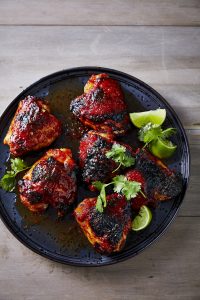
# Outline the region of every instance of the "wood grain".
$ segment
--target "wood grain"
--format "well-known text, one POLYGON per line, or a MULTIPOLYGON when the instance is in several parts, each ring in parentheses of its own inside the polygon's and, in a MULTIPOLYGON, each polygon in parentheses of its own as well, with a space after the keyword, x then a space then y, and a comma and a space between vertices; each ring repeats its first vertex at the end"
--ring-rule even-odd
POLYGON ((14 26, 10 27, 0 27, 1 53, 0 68, 1 66, 0 87, 0 97, 1 109, 4 110, 8 104, 21 90, 40 78, 50 73, 67 68, 78 66, 90 65, 104 66, 120 70, 128 73, 144 81, 150 85, 163 95, 170 104, 174 107, 185 126, 189 127, 194 126, 199 126, 200 122, 200 35, 200 28, 184 27, 94 27, 90 26, 52 27, 45 26, 41 27, 33 27, 14 26))
POLYGON ((179 216, 199 216, 200 218, 199 201, 200 187, 199 183, 200 165, 199 155, 200 151, 200 130, 186 130, 190 145, 191 163, 191 173, 189 185, 186 195, 180 210, 179 212, 179 216))
POLYGON ((15 239, 11 235, 0 221, 0 299, 5 300, 23 300, 33 300, 37 299, 46 300, 62 299, 67 300, 75 300, 79 299, 86 300, 101 299, 112 300, 139 300, 143 299, 148 300, 198 300, 200 296, 199 267, 200 255, 200 222, 200 218, 182 217, 178 217, 170 227, 168 231, 155 243, 138 256, 122 263, 116 265, 98 268, 81 268, 61 265, 50 261, 33 253, 22 245, 15 239))
POLYGON ((98 0, 94 1, 90 0, 57 0, 55 5, 55 0, 45 0, 41 1, 37 0, 29 0, 27 5, 27 0, 1 0, 1 9, 0 24, 10 24, 23 25, 32 24, 39 25, 43 24, 48 25, 194 25, 200 25, 200 2, 197 0, 155 0, 151 1, 147 0, 114 0, 110 1, 102 0, 98 0))

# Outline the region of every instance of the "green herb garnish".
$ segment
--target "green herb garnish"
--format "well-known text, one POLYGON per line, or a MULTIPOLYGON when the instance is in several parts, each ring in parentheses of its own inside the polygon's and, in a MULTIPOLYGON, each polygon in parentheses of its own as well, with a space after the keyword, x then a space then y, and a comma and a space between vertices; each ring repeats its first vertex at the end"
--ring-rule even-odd
POLYGON ((110 150, 106 152, 106 156, 107 158, 111 158, 113 160, 117 163, 119 163, 118 167, 113 171, 113 173, 117 171, 121 166, 128 167, 133 166, 135 162, 135 158, 128 153, 126 148, 122 145, 115 143, 112 146, 111 150, 110 150))
POLYGON ((96 181, 91 184, 95 187, 96 187, 96 189, 100 191, 100 193, 98 197, 97 198, 96 208, 99 212, 103 212, 104 207, 105 208, 107 204, 106 199, 106 193, 105 188, 110 185, 114 183, 113 182, 105 184, 99 181, 96 181))
POLYGON ((1 177, 0 184, 0 188, 5 189, 3 190, 11 192, 14 190, 16 183, 16 178, 15 178, 17 174, 25 170, 31 168, 26 165, 26 164, 23 160, 19 158, 9 160, 11 161, 11 170, 6 172, 2 178, 1 177))
POLYGON ((143 127, 139 130, 139 140, 145 143, 145 146, 152 142, 153 141, 158 140, 156 139, 161 138, 164 140, 165 140, 172 135, 176 133, 176 129, 174 128, 169 128, 165 130, 162 130, 161 126, 156 125, 151 123, 149 123, 143 127))
POLYGON ((141 188, 141 183, 136 181, 129 181, 124 175, 120 175, 113 178, 114 187, 114 191, 118 193, 122 193, 126 198, 128 201, 137 196, 138 192, 140 192, 141 188))
POLYGON ((113 191, 121 194, 124 195, 127 201, 130 201, 131 199, 136 197, 139 192, 141 192, 145 198, 146 196, 142 193, 141 188, 141 183, 134 181, 129 181, 124 175, 120 175, 114 177, 112 182, 105 184, 99 181, 96 181, 92 183, 93 186, 97 188, 100 192, 99 196, 97 197, 96 208, 98 211, 102 213, 107 204, 106 197, 106 192, 105 188, 110 185, 113 185, 113 191))

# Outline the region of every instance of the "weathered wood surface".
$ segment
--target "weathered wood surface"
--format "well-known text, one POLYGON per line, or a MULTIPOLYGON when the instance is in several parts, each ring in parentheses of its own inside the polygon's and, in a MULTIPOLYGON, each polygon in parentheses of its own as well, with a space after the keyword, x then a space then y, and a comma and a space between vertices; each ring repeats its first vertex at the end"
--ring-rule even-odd
POLYGON ((0 221, 0 300, 37 300, 72 299, 139 300, 183 300, 200 300, 200 294, 200 183, 200 50, 200 0, 163 0, 111 1, 99 0, 95 1, 85 0, 68 1, 60 0, 27 1, 23 0, 0 0, 0 66, 0 115, 14 97, 31 83, 48 74, 66 68, 87 65, 105 66, 126 72, 143 80, 161 93, 174 108, 185 126, 191 149, 191 179, 185 199, 177 217, 164 236, 138 256, 120 264, 99 268, 78 268, 57 264, 35 254, 19 243, 0 221), (146 25, 144 26, 118 26, 120 25, 146 25))
POLYGON ((200 194, 200 187, 199 183, 200 169, 200 161, 199 157, 200 151, 200 130, 187 130, 187 135, 190 142, 191 162, 191 173, 189 185, 184 201, 179 212, 179 216, 199 216, 200 218, 200 206, 199 199, 198 195, 200 194), (194 139, 194 136, 196 136, 196 139, 194 139), (197 134, 198 131, 198 136, 197 134))
POLYGON ((197 0, 155 0, 151 1, 147 0, 114 0, 110 1, 104 0, 72 0, 74 1, 66 0, 42 0, 44 1, 36 0, 27 1, 25 0, 1 0, 0 5, 1 13, 0 24, 25 24, 23 25, 32 24, 39 25, 43 24, 48 25, 129 25, 200 25, 200 21, 199 17, 200 13, 200 2, 197 0))

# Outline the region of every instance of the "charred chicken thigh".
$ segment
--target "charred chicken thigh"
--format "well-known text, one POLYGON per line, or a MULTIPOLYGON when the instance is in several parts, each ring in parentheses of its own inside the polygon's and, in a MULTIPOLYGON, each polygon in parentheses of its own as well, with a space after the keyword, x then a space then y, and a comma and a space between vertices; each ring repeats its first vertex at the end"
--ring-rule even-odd
POLYGON ((154 156, 144 149, 138 149, 136 153, 135 163, 135 167, 133 170, 129 170, 126 174, 127 180, 133 180, 141 182, 143 190, 147 197, 151 201, 160 201, 169 200, 177 196, 181 192, 182 186, 182 180, 180 176, 168 168, 161 160, 154 156))
POLYGON ((10 126, 7 134, 4 140, 4 144, 9 144, 11 154, 15 156, 21 156, 25 154, 30 151, 37 150, 50 145, 61 133, 61 125, 57 118, 50 113, 49 105, 43 101, 32 96, 27 96, 24 100, 20 101, 19 105, 10 126))
MULTIPOLYGON (((89 184, 93 181, 99 180, 105 182, 117 174, 113 171, 119 166, 116 162, 110 158, 106 158, 106 152, 110 150, 115 142, 113 139, 113 135, 109 133, 99 132, 91 130, 83 136, 80 142, 79 151, 79 160, 80 166, 82 170, 82 178, 85 183, 89 184)), ((127 153, 132 154, 132 149, 128 145, 122 144, 126 149, 127 153)))
POLYGON ((42 158, 38 160, 18 183, 21 202, 32 212, 41 212, 45 210, 49 205, 53 207, 57 210, 59 216, 62 216, 67 210, 70 205, 74 202, 76 194, 77 187, 76 182, 76 178, 74 170, 75 168, 75 164, 72 158, 72 154, 70 149, 49 149, 46 153, 42 158))
POLYGON ((84 90, 83 94, 72 101, 70 107, 71 112, 84 124, 96 130, 103 130, 106 132, 111 132, 117 135, 122 135, 128 130, 129 126, 129 117, 127 111, 127 107, 125 103, 123 93, 119 84, 115 80, 111 78, 106 74, 100 74, 96 75, 92 75, 86 84, 84 90))
POLYGON ((108 254, 120 251, 123 247, 125 243, 128 233, 131 228, 131 215, 129 203, 125 200, 124 196, 114 193, 114 194, 107 196, 107 206, 103 213, 98 212, 95 207, 97 198, 89 198, 82 201, 75 210, 74 213, 76 220, 85 234, 89 241, 97 251, 103 254, 108 254))
POLYGON ((90 182, 98 180, 105 181, 110 178, 112 172, 117 166, 115 162, 111 160, 106 157, 106 152, 112 148, 113 141, 114 143, 112 134, 104 133, 94 131, 90 131, 84 135, 80 142, 79 151, 79 160, 80 166, 82 170, 82 177, 83 181, 89 184, 90 182))

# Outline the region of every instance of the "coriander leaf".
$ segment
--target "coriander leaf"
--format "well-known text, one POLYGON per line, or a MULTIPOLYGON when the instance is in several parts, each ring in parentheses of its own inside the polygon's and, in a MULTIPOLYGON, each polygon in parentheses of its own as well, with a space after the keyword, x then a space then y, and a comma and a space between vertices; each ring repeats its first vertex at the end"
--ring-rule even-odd
POLYGON ((106 155, 109 159, 110 158, 114 156, 119 154, 124 153, 126 152, 126 148, 124 146, 117 143, 114 143, 112 146, 111 150, 107 151, 106 155))
POLYGON ((125 196, 128 201, 137 196, 138 192, 140 192, 141 188, 141 183, 134 181, 129 181, 127 180, 124 187, 122 188, 122 192, 125 196))
POLYGON ((114 177, 112 182, 105 184, 102 183, 98 181, 94 182, 93 185, 100 189, 100 193, 98 197, 97 196, 96 208, 98 211, 102 213, 107 204, 106 197, 106 192, 105 188, 109 185, 113 184, 113 188, 114 192, 123 194, 126 198, 127 202, 128 201, 137 196, 138 192, 141 192, 144 197, 146 197, 141 190, 141 183, 139 182, 134 181, 130 181, 123 175, 119 175, 114 177))
POLYGON ((119 166, 112 172, 116 172, 121 166, 127 167, 131 167, 130 166, 134 165, 135 161, 134 157, 129 153, 128 152, 126 148, 122 145, 116 143, 115 142, 110 150, 106 152, 106 157, 109 158, 113 159, 116 163, 119 163, 119 166))
POLYGON ((155 140, 161 135, 162 131, 161 127, 151 123, 149 123, 143 127, 139 130, 139 140, 145 143, 149 143, 154 140, 155 140))
POLYGON ((2 178, 0 180, 0 187, 5 190, 8 191, 12 192, 14 190, 16 183, 16 182, 15 178, 18 173, 25 170, 29 168, 23 160, 19 158, 14 158, 16 159, 11 159, 11 170, 6 172, 2 178))
POLYGON ((135 164, 135 158, 131 156, 125 155, 127 156, 123 157, 122 158, 121 164, 126 167, 129 167, 135 164))
POLYGON ((103 186, 105 184, 100 181, 94 181, 96 182, 92 182, 92 184, 97 190, 101 191, 101 190, 103 186))
POLYGON ((120 193, 122 190, 125 184, 125 181, 127 181, 127 178, 123 175, 119 175, 117 176, 116 176, 113 178, 114 188, 113 187, 114 192, 120 193))
POLYGON ((8 174, 6 174, 1 178, 0 183, 0 187, 6 191, 10 191, 10 192, 14 190, 16 182, 15 177, 15 175, 13 175, 6 173, 8 174))
POLYGON ((8 171, 5 173, 11 176, 15 176, 15 172, 13 171, 8 171))
POLYGON ((136 197, 137 193, 141 190, 141 183, 134 181, 129 181, 125 176, 121 175, 120 175, 113 178, 114 187, 114 191, 118 193, 122 193, 126 198, 128 201, 132 198, 136 197))
POLYGON ((105 184, 102 188, 99 196, 101 197, 101 200, 103 204, 103 207, 106 207, 107 204, 106 199, 106 193, 105 189, 106 185, 105 184))
POLYGON ((28 168, 29 168, 23 160, 19 158, 14 158, 16 159, 11 159, 11 169, 16 173, 20 172, 28 168))
POLYGON ((100 196, 100 194, 97 198, 96 206, 97 212, 98 210, 101 214, 103 211, 103 209, 102 200, 100 196))
POLYGON ((92 185, 97 188, 100 192, 99 196, 97 198, 96 208, 99 212, 103 212, 103 207, 105 208, 107 204, 106 197, 106 192, 105 188, 110 185, 114 183, 112 182, 105 184, 99 181, 95 181, 97 182, 93 182, 92 185))
POLYGON ((119 144, 115 143, 112 146, 111 150, 110 150, 106 152, 106 156, 107 158, 111 158, 116 162, 120 162, 120 158, 122 154, 123 155, 126 151, 126 148, 123 146, 119 144))
POLYGON ((162 131, 161 137, 164 139, 166 139, 170 137, 172 135, 173 135, 177 132, 176 128, 167 128, 166 130, 162 131))

